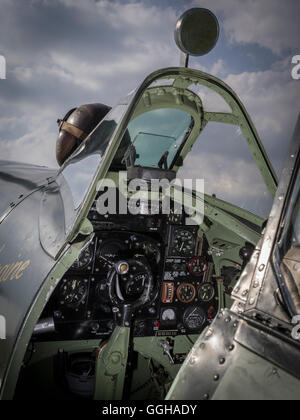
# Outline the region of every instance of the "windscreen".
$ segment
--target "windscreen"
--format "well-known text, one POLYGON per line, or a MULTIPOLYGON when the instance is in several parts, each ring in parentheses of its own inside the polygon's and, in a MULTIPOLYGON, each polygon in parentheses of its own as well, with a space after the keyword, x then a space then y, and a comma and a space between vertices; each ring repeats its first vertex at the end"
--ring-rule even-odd
MULTIPOLYGON (((131 140, 131 144, 135 147, 136 153, 135 165, 140 166, 158 168, 160 160, 165 153, 168 152, 167 164, 169 169, 185 141, 193 124, 193 119, 191 115, 181 110, 170 108, 153 110, 145 113, 137 117, 131 121, 128 127, 128 133, 131 140)), ((121 148, 124 147, 124 142, 128 141, 128 136, 122 143, 121 148)))

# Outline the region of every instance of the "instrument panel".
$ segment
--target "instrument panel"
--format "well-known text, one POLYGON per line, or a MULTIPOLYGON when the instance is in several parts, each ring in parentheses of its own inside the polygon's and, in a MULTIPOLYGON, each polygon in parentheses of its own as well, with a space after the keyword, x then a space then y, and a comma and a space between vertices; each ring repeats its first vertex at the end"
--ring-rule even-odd
MULTIPOLYGON (((43 318, 53 316, 55 323, 55 335, 50 339, 61 340, 105 338, 110 336, 116 324, 116 310, 111 303, 108 288, 108 278, 112 262, 143 260, 151 271, 154 281, 154 285, 151 291, 151 302, 138 310, 134 317, 133 326, 133 335, 137 337, 150 336, 174 336, 184 334, 200 334, 216 315, 218 306, 218 298, 213 263, 208 253, 208 245, 205 236, 198 237, 198 226, 185 226, 184 218, 175 218, 152 221, 139 227, 141 231, 129 231, 125 229, 138 221, 125 222, 122 226, 116 215, 112 220, 105 220, 105 225, 100 221, 93 241, 84 251, 65 276, 51 298, 43 314, 43 318), (117 225, 119 230, 114 230, 117 225)), ((132 262, 128 267, 128 271, 119 282, 118 293, 133 301, 139 297, 147 280, 148 270, 143 270, 143 265, 132 262)), ((49 336, 44 336, 40 340, 50 340, 49 336)))
POLYGON ((199 333, 215 316, 218 308, 216 282, 214 275, 214 266, 210 256, 208 254, 208 244, 204 236, 199 239, 197 227, 185 227, 171 226, 169 233, 169 244, 164 268, 161 299, 160 309, 161 317, 161 331, 167 334, 174 334, 199 333))

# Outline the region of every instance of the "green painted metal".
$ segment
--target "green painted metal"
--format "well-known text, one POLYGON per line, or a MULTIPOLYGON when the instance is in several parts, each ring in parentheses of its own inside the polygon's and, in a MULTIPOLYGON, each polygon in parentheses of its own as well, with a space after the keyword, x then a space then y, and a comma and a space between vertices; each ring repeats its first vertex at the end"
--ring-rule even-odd
MULTIPOLYGON (((276 367, 265 359, 257 355, 246 349, 241 347, 236 361, 227 371, 225 376, 222 380, 213 397, 212 400, 241 401, 249 400, 258 401, 279 401, 300 400, 300 395, 299 380, 283 370, 276 367)), ((191 394, 191 398, 196 395, 191 394)))
POLYGON ((29 359, 29 364, 30 366, 41 362, 46 359, 52 358, 61 350, 67 352, 71 354, 81 352, 79 353, 91 352, 96 351, 101 345, 101 340, 83 340, 79 341, 68 341, 46 342, 39 342, 34 344, 34 351, 28 349, 24 359, 29 359))
POLYGON ((134 350, 140 354, 147 359, 152 359, 159 363, 169 374, 171 379, 174 380, 181 366, 180 364, 178 365, 170 364, 169 358, 165 355, 162 349, 159 345, 159 341, 164 340, 169 340, 174 342, 174 354, 188 354, 190 351, 193 345, 197 340, 199 336, 197 335, 192 335, 187 338, 187 336, 167 337, 156 337, 134 338, 134 350))
POLYGON ((108 343, 99 354, 96 361, 95 382, 95 386, 94 399, 99 401, 116 400, 122 400, 124 390, 124 386, 128 357, 128 353, 131 328, 116 327, 108 343))
MULTIPOLYGON (((201 227, 203 223, 203 217, 204 215, 220 227, 228 230, 244 240, 252 244, 256 245, 260 238, 260 234, 256 232, 235 218, 214 205, 210 204, 208 200, 205 201, 200 195, 196 193, 196 199, 203 203, 203 206, 204 214, 196 215, 190 218, 197 224, 201 227)), ((179 197, 175 192, 176 189, 172 188, 169 193, 167 190, 166 195, 170 194, 170 197, 176 202, 182 203, 187 202, 187 199, 183 199, 186 194, 186 193, 183 194, 183 198, 179 197)), ((248 220, 248 216, 244 213, 243 213, 246 220, 248 220)), ((205 226, 204 226, 205 233, 207 230, 205 226)))
MULTIPOLYGON (((183 384, 182 377, 188 377, 188 364, 191 362, 192 352, 173 383, 166 400, 175 400, 175 392, 180 394, 180 388, 188 386, 188 392, 185 388, 185 395, 188 394, 188 399, 198 401, 205 399, 227 401, 243 401, 248 400, 258 401, 299 400, 300 396, 299 380, 273 364, 269 362, 264 358, 241 346, 235 345, 235 351, 234 362, 226 369, 226 373, 218 379, 218 375, 210 378, 205 378, 206 381, 216 383, 216 388, 213 395, 208 395, 200 394, 196 386, 189 386, 189 380, 183 384)), ((206 330, 195 346, 200 346, 207 332, 206 330)), ((195 374, 201 379, 200 372, 195 368, 195 374)), ((217 359, 216 361, 216 373, 219 368, 217 359)), ((223 356, 222 348, 219 353, 223 356)))

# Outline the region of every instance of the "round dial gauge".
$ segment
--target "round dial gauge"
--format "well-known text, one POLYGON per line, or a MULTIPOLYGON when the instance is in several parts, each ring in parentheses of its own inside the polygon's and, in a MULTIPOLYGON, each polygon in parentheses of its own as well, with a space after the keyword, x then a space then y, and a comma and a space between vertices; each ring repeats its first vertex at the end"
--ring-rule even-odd
POLYGON ((181 255, 188 255, 188 256, 193 254, 195 242, 194 244, 194 238, 192 232, 191 232, 187 230, 177 230, 175 234, 174 241, 173 243, 176 254, 181 255))
POLYGON ((67 281, 63 284, 61 288, 60 297, 61 303, 66 305, 70 307, 77 307, 83 302, 87 295, 88 291, 88 286, 86 281, 84 280, 73 279, 67 281))
POLYGON ((83 251, 79 257, 74 263, 71 268, 74 270, 81 270, 87 267, 91 262, 93 258, 93 246, 90 246, 83 251))
POLYGON ((119 259, 122 252, 125 248, 125 244, 120 241, 114 240, 109 240, 101 244, 97 252, 97 258, 98 262, 100 262, 102 268, 106 269, 110 269, 111 265, 111 263, 119 259))
POLYGON ((166 309, 162 312, 162 316, 161 318, 163 322, 175 322, 177 318, 174 309, 168 308, 170 309, 166 309))
POLYGON ((101 258, 102 257, 106 259, 111 261, 118 257, 118 256, 122 249, 124 249, 124 244, 121 242, 115 241, 111 240, 113 241, 108 241, 102 244, 99 250, 98 256, 101 258))
POLYGON ((202 277, 207 270, 208 269, 208 265, 207 262, 204 257, 198 256, 194 258, 189 262, 189 273, 195 277, 202 277))
POLYGON ((213 299, 215 295, 215 291, 214 286, 210 283, 206 283, 202 285, 201 286, 199 290, 199 299, 204 302, 208 302, 212 300, 213 299))
POLYGON ((193 306, 193 307, 186 310, 183 317, 183 321, 185 328, 189 329, 190 330, 200 330, 203 326, 206 320, 206 315, 202 308, 201 308, 197 306, 193 306))
POLYGON ((147 273, 142 272, 135 275, 134 275, 132 279, 126 283, 126 293, 128 297, 140 296, 144 289, 146 280, 147 280, 147 273))
POLYGON ((187 283, 185 284, 180 285, 177 291, 177 296, 181 303, 189 303, 193 301, 195 299, 196 295, 196 289, 194 285, 187 283))

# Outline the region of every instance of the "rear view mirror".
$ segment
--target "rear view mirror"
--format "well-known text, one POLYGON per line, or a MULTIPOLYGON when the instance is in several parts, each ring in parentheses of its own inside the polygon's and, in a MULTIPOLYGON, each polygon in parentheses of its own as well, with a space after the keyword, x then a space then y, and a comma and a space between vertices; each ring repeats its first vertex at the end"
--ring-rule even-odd
POLYGON ((218 21, 215 15, 210 10, 203 8, 194 8, 187 11, 181 16, 177 22, 175 32, 175 41, 180 50, 187 55, 196 56, 203 56, 210 52, 215 46, 218 40, 220 30, 218 21))

